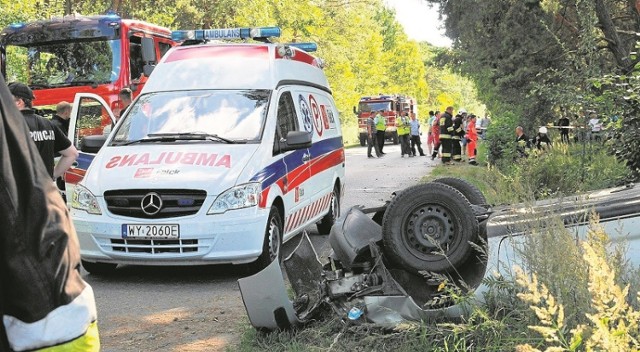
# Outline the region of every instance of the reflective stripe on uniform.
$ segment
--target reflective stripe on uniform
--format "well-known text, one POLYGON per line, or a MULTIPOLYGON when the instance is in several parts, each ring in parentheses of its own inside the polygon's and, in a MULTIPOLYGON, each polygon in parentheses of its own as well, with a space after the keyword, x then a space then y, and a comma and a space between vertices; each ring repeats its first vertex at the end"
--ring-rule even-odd
POLYGON ((450 135, 446 134, 440 134, 439 138, 442 139, 450 139, 451 137, 450 135))
POLYGON ((449 158, 451 157, 451 153, 447 153, 443 152, 442 154, 441 152, 441 156, 444 158, 449 158))
POLYGON ((9 342, 13 350, 18 351, 30 350, 53 346, 69 342, 85 335, 90 327, 97 319, 97 313, 94 296, 91 286, 87 284, 81 294, 68 304, 57 308, 50 312, 43 319, 30 323, 24 322, 12 316, 4 315, 3 320, 9 342))
POLYGON ((38 350, 40 352, 71 352, 84 351, 96 352, 100 351, 100 343, 97 322, 93 322, 89 327, 87 331, 84 335, 69 342, 59 345, 38 350))

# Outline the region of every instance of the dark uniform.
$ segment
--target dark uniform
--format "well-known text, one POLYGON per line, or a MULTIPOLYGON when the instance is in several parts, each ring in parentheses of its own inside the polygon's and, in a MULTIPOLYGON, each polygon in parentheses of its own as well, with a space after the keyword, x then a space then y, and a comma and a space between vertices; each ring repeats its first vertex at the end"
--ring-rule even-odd
POLYGON ((39 153, 51 177, 53 177, 54 161, 54 154, 70 147, 71 143, 70 141, 62 131, 53 122, 35 114, 32 109, 21 111, 29 129, 31 138, 35 143, 39 153))
POLYGON ((519 157, 527 157, 531 147, 531 144, 529 140, 525 134, 516 137, 516 149, 519 157))
POLYGON ((453 132, 451 138, 451 149, 452 157, 453 161, 459 162, 462 161, 462 151, 461 140, 464 135, 463 122, 461 115, 457 115, 453 120, 453 132))
POLYGON ((442 162, 446 163, 451 161, 452 153, 452 136, 454 131, 453 124, 453 117, 450 113, 445 111, 442 115, 439 121, 440 127, 440 137, 439 135, 442 151, 442 162))
POLYGON ((51 120, 55 126, 56 126, 66 135, 68 135, 69 126, 70 122, 69 119, 65 119, 55 114, 51 120))
MULTIPOLYGON (((0 313, 5 323, 0 325, 0 351, 17 350, 17 351, 45 349, 49 351, 98 351, 100 347, 96 320, 97 316, 93 291, 80 275, 80 256, 78 240, 66 206, 43 165, 38 151, 27 135, 29 132, 15 105, 5 103, 13 101, 3 79, 0 75, 0 161, 0 225, 0 285, 2 292, 0 299, 0 313)), ((37 134, 43 137, 51 132, 37 134)))
POLYGON ((564 116, 560 118, 558 122, 558 126, 560 126, 561 141, 564 143, 569 143, 569 129, 570 123, 569 119, 565 116, 564 116))

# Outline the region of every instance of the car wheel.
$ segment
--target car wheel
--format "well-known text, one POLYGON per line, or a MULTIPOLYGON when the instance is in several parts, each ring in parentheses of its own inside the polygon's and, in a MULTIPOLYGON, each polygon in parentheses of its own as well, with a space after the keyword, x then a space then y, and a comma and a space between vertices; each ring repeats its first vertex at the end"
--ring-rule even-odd
POLYGON ((446 272, 455 268, 466 261, 473 252, 472 244, 478 240, 479 226, 469 202, 457 189, 442 183, 429 183, 411 187, 400 193, 391 200, 384 215, 382 229, 385 252, 390 261, 405 270, 416 273, 420 271, 446 272))
POLYGON ((272 206, 269 215, 265 232, 262 253, 255 262, 251 263, 250 266, 251 271, 257 272, 263 269, 276 259, 280 260, 282 256, 283 230, 283 220, 277 207, 272 206))
POLYGON ((103 263, 89 262, 81 260, 82 267, 91 274, 109 274, 114 272, 118 264, 108 263, 103 263))
POLYGON ((340 197, 339 186, 336 184, 332 193, 331 198, 329 211, 321 220, 317 225, 318 232, 322 235, 330 233, 332 227, 336 220, 340 215, 340 197))
POLYGON ((434 180, 433 182, 443 183, 450 186, 454 188, 464 195, 468 199, 471 204, 476 205, 482 205, 487 204, 487 200, 477 187, 465 180, 453 177, 444 177, 434 180))

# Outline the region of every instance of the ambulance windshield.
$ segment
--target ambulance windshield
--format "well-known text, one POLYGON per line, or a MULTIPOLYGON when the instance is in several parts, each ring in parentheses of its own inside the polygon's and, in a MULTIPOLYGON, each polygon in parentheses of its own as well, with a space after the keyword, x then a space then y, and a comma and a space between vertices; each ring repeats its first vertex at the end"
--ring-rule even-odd
MULTIPOLYGON (((270 92, 269 90, 197 90, 195 91, 177 91, 161 92, 142 95, 129 109, 115 133, 110 145, 124 145, 136 141, 143 140, 150 135, 169 134, 203 134, 214 135, 238 143, 259 142, 265 118, 270 92)), ((211 140, 192 140, 193 143, 207 143, 211 140)))

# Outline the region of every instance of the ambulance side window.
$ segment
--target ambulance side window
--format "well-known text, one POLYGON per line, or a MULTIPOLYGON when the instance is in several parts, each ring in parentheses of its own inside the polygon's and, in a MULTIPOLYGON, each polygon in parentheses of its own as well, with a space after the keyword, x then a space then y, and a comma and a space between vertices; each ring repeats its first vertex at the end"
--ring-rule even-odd
POLYGON ((279 98, 277 110, 277 127, 275 133, 273 152, 274 156, 280 153, 279 142, 285 139, 289 131, 297 131, 299 128, 293 99, 290 92, 284 92, 279 98))

